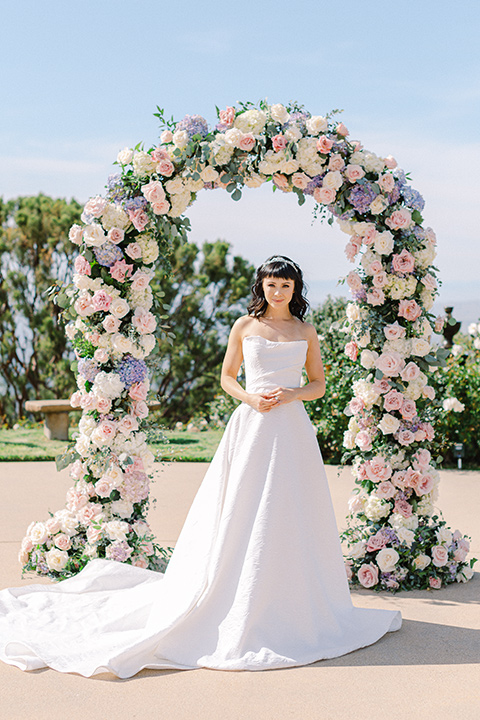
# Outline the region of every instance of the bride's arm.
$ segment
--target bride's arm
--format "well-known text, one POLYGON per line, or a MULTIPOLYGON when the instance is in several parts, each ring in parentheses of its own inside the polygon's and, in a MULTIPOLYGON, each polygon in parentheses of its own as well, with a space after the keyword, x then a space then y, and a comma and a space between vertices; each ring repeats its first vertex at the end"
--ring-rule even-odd
POLYGON ((236 321, 231 330, 221 372, 221 386, 223 390, 233 397, 252 406, 256 410, 260 412, 266 412, 278 404, 276 399, 267 397, 254 393, 247 393, 237 380, 237 376, 243 359, 243 354, 242 345, 244 317, 236 321))

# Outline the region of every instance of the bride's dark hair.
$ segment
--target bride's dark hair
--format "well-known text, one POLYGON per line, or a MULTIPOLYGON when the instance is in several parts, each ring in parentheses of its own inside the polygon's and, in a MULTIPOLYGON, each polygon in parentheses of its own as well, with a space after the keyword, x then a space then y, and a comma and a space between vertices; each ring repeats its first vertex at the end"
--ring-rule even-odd
POLYGON ((259 318, 265 314, 268 306, 263 289, 263 280, 268 277, 294 280, 294 292, 289 307, 291 314, 303 321, 309 306, 309 304, 303 294, 305 289, 302 272, 299 266, 286 256, 282 256, 277 255, 269 258, 257 269, 254 285, 252 287, 252 297, 247 309, 249 315, 259 318))

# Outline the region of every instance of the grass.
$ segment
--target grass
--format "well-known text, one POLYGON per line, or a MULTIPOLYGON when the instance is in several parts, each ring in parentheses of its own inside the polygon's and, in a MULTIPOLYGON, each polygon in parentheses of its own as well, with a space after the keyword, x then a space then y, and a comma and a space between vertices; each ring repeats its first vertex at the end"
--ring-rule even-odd
MULTIPOLYGON (((43 427, 41 425, 31 428, 21 427, 17 429, 0 429, 0 462, 11 461, 51 461, 65 449, 66 441, 47 440, 43 433, 43 427)), ((223 430, 209 430, 201 432, 165 431, 168 443, 149 443, 158 460, 168 461, 199 462, 210 462, 223 434, 223 430)), ((76 431, 70 428, 70 440, 76 431)))

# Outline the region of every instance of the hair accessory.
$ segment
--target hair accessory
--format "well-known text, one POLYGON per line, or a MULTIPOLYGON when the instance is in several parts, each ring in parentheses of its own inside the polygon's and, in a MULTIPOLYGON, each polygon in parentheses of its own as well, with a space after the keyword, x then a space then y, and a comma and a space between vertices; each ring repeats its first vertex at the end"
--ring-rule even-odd
POLYGON ((292 265, 296 270, 298 268, 297 267, 294 262, 289 259, 279 256, 275 256, 270 258, 263 264, 265 265, 274 262, 280 262, 292 265))

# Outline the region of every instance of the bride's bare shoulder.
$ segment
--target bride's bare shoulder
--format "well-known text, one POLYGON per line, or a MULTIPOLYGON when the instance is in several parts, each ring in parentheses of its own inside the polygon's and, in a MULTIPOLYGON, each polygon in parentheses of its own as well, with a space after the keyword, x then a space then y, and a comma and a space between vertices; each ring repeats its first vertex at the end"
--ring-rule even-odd
POLYGON ((249 315, 244 315, 237 319, 233 325, 232 330, 242 335, 243 336, 248 334, 250 329, 254 327, 257 322, 255 318, 249 315))

